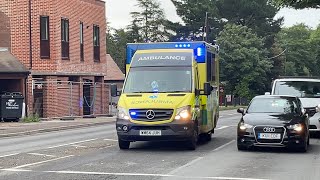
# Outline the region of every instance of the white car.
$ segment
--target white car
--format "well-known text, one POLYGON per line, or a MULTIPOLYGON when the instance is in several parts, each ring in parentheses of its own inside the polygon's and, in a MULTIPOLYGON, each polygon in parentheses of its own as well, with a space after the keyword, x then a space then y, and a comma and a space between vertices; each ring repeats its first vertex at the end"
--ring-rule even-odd
POLYGON ((310 132, 312 132, 316 133, 320 138, 320 79, 312 77, 284 77, 286 78, 282 78, 274 80, 272 86, 272 90, 271 95, 288 95, 295 96, 299 97, 301 101, 304 108, 306 109, 309 116, 310 121, 309 128, 310 132))

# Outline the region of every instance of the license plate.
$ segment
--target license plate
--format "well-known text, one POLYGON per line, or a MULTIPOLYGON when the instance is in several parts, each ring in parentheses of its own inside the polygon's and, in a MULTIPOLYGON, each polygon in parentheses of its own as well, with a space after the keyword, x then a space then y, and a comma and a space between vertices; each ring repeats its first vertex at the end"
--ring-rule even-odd
POLYGON ((258 135, 258 139, 281 139, 281 134, 273 133, 259 133, 258 135))
POLYGON ((140 130, 140 136, 161 136, 161 130, 140 130))

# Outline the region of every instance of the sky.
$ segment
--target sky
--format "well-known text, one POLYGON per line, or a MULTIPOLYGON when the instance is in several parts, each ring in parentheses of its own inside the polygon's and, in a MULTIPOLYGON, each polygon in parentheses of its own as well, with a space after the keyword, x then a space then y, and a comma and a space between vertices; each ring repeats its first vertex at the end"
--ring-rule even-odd
MULTIPOLYGON (((129 24, 131 20, 130 16, 130 12, 140 10, 136 6, 136 0, 104 0, 106 3, 106 16, 109 23, 110 21, 110 26, 114 28, 125 28, 129 24)), ((320 9, 311 9, 297 10, 285 8, 279 11, 275 18, 284 17, 284 25, 282 26, 288 27, 300 23, 304 23, 312 28, 316 28, 320 23, 320 9)), ((165 10, 166 17, 170 20, 174 22, 181 22, 181 19, 177 16, 176 12, 175 7, 170 0, 157 0, 161 3, 161 7, 165 10)))

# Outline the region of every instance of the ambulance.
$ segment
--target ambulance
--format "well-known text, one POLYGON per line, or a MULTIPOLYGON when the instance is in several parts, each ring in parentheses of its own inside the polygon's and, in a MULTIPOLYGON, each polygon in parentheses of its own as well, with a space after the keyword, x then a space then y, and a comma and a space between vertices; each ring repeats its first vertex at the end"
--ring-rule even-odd
POLYGON ((124 83, 123 89, 119 92, 116 85, 111 85, 111 96, 120 96, 117 106, 116 128, 118 139, 119 149, 129 149, 132 142, 141 141, 183 141, 183 143, 189 150, 195 150, 199 139, 210 141, 219 117, 219 71, 218 46, 202 42, 167 42, 165 43, 133 43, 127 44, 126 61, 126 77, 124 83))

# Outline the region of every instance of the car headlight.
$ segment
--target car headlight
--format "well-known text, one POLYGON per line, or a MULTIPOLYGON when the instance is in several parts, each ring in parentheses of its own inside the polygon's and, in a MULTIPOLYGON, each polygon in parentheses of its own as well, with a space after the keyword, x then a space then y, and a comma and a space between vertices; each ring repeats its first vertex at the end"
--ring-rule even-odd
POLYGON ((175 118, 176 120, 185 119, 190 119, 191 117, 191 106, 183 106, 185 107, 178 108, 177 111, 175 118))
POLYGON ((129 120, 130 118, 128 114, 126 109, 121 107, 118 107, 117 118, 122 119, 129 120))
POLYGON ((253 126, 249 124, 243 123, 241 123, 239 127, 241 130, 244 130, 252 128, 253 126))
POLYGON ((303 125, 301 124, 293 124, 295 125, 290 125, 289 124, 288 129, 298 131, 302 131, 303 129, 303 125))

